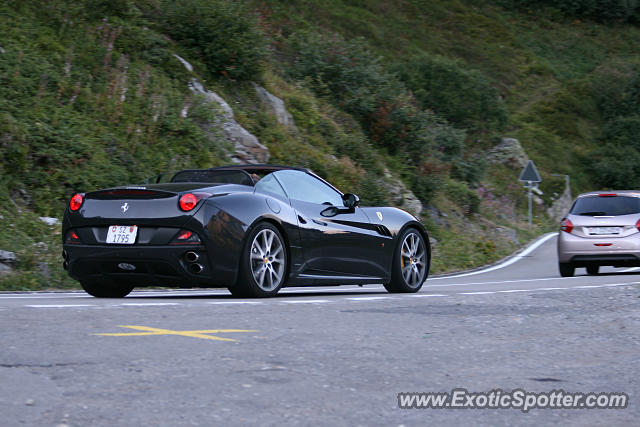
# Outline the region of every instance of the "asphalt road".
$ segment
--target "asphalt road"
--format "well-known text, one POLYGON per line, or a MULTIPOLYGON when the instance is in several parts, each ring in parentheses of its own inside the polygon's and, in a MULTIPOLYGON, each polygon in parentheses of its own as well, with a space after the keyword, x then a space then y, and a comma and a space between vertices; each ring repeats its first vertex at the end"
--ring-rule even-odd
POLYGON ((279 297, 266 300, 235 300, 224 290, 136 291, 123 300, 93 298, 81 292, 13 294, 0 293, 0 417, 2 426, 272 425, 383 426, 444 425, 637 425, 640 414, 640 332, 640 270, 604 269, 601 275, 588 277, 582 268, 573 279, 558 277, 554 235, 539 245, 501 264, 484 270, 447 277, 431 277, 418 295, 389 295, 381 286, 285 289, 279 297), (398 409, 398 392, 448 392, 456 387, 479 393, 496 389, 547 392, 560 389, 573 392, 627 392, 630 401, 626 409, 533 409, 526 413, 516 409, 398 409))

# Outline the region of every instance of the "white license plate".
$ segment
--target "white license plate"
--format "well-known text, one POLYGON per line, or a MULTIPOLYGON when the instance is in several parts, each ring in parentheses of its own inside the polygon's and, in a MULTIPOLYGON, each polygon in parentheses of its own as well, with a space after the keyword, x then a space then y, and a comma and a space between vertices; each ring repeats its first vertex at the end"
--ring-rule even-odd
POLYGON ((134 244, 137 234, 137 226, 127 226, 113 225, 108 228, 106 243, 111 244, 134 244))
POLYGON ((605 235, 620 234, 622 228, 618 227, 590 227, 589 230, 589 234, 592 235, 605 235))

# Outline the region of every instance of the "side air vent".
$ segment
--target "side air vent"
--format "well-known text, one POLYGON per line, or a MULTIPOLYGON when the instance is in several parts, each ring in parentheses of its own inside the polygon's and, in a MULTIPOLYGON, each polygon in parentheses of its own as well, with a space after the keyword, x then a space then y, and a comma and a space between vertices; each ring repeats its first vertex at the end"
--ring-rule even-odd
POLYGON ((384 236, 387 237, 391 237, 391 233, 389 229, 383 225, 377 225, 376 224, 375 229, 379 234, 384 236))

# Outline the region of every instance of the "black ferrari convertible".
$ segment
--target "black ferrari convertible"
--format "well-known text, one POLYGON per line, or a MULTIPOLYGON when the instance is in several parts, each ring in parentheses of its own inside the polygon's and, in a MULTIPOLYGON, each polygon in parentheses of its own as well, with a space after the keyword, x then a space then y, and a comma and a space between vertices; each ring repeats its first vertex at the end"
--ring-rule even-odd
POLYGON ((236 165, 202 170, 186 170, 176 173, 169 183, 118 187, 73 195, 62 220, 64 267, 73 278, 79 281, 86 292, 97 297, 124 297, 136 286, 225 287, 235 296, 258 297, 274 296, 282 286, 358 284, 383 283, 389 292, 417 292, 427 277, 430 264, 430 247, 426 231, 416 218, 403 210, 391 207, 360 207, 358 196, 348 193, 344 194, 308 169, 267 165, 236 165))

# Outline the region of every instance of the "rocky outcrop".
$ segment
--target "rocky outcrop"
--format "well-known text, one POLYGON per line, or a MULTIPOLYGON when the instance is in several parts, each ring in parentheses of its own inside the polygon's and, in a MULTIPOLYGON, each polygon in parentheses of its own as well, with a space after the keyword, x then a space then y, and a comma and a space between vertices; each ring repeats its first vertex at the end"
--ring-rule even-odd
POLYGON ((379 182, 389 195, 392 204, 417 216, 421 213, 423 209, 422 204, 418 198, 407 188, 401 180, 394 177, 386 168, 384 171, 384 179, 379 182))
POLYGON ((286 108, 283 100, 272 94, 262 87, 254 83, 254 88, 258 96, 262 102, 275 116, 278 122, 293 131, 297 131, 297 128, 293 119, 293 118, 286 108))
POLYGON ((192 79, 188 87, 195 93, 204 95, 206 101, 217 106, 222 112, 221 118, 213 125, 221 129, 225 139, 232 143, 234 147, 234 152, 232 155, 232 160, 238 163, 263 163, 267 162, 270 156, 268 149, 252 134, 235 121, 233 111, 227 102, 214 92, 206 90, 200 82, 196 79, 192 79))
MULTIPOLYGON (((238 123, 234 118, 234 114, 233 110, 225 100, 216 93, 205 89, 201 82, 194 77, 189 84, 189 89, 194 93, 203 95, 207 103, 211 104, 217 109, 221 111, 221 116, 215 122, 202 125, 203 129, 212 140, 217 137, 215 130, 220 129, 225 140, 231 143, 234 148, 234 152, 230 154, 233 161, 237 163, 266 163, 269 159, 270 155, 267 147, 260 143, 257 138, 238 123)), ((189 72, 193 72, 193 67, 189 62, 179 56, 174 54, 174 55, 183 65, 189 72)), ((181 113, 181 117, 186 117, 188 113, 186 106, 181 113)))
POLYGON ((552 204, 547 210, 549 217, 557 221, 562 220, 566 215, 570 209, 573 201, 571 194, 571 190, 569 184, 567 183, 564 190, 562 194, 554 200, 552 204))
POLYGON ((7 251, 0 250, 0 277, 5 275, 11 273, 12 269, 11 266, 16 262, 17 258, 15 253, 7 251))
POLYGON ((182 64, 189 72, 193 72, 193 68, 191 64, 183 58, 176 54, 173 54, 173 56, 179 60, 182 64))
POLYGON ((59 219, 54 217, 39 217, 40 221, 41 221, 50 226, 56 226, 61 224, 59 219))
POLYGON ((487 154, 488 163, 501 164, 517 169, 524 168, 529 161, 528 157, 518 139, 505 137, 506 138, 502 138, 501 143, 490 150, 487 154))
POLYGON ((499 238, 510 242, 515 245, 519 245, 519 240, 515 229, 500 226, 495 228, 495 232, 499 238))

